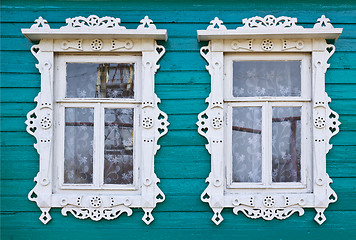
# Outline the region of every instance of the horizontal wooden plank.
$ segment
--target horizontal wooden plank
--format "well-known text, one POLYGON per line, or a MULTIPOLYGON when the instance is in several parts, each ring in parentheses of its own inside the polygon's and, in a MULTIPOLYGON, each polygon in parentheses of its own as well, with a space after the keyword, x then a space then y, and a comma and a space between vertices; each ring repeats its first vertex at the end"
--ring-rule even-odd
MULTIPOLYGON (((156 75, 155 80, 156 86, 161 85, 191 84, 210 84, 210 76, 207 71, 203 70, 179 71, 158 71, 156 75)), ((15 72, 13 73, 1 73, 1 87, 6 88, 10 87, 33 88, 40 88, 40 73, 21 73, 15 72)), ((329 69, 326 74, 326 84, 356 84, 356 69, 329 69)))
MULTIPOLYGON (((192 37, 197 38, 197 30, 202 30, 206 29, 212 19, 217 15, 213 16, 207 21, 203 23, 190 22, 188 23, 172 23, 168 24, 164 23, 156 23, 156 27, 159 28, 167 29, 168 39, 172 37, 178 38, 183 37, 192 37)), ((2 29, 1 36, 6 38, 10 37, 14 37, 18 38, 23 36, 20 30, 22 28, 30 28, 34 19, 30 19, 31 23, 29 22, 13 23, 1 23, 2 29)), ((355 24, 343 24, 332 24, 336 28, 344 28, 343 32, 339 38, 351 39, 355 39, 356 35, 355 24)), ((136 29, 139 24, 139 19, 132 23, 127 23, 121 24, 128 29, 136 29)), ((64 19, 59 23, 50 23, 51 28, 55 29, 61 27, 65 25, 64 19)), ((242 24, 232 23, 226 23, 225 26, 229 29, 234 29, 242 24)), ((315 24, 303 24, 304 27, 308 28, 312 28, 315 24)), ((242 19, 239 19, 237 21, 241 23, 242 19)), ((315 18, 319 18, 320 16, 315 16, 315 18)), ((223 20, 224 20, 224 17, 219 17, 223 20)), ((112 15, 109 12, 108 15, 112 15)), ((44 18, 47 17, 43 15, 44 18)))
POLYGON ((354 115, 339 115, 339 119, 341 123, 340 128, 342 131, 346 130, 350 130, 355 131, 356 129, 356 116, 354 115))
MULTIPOLYGON (((2 9, 8 9, 21 10, 25 9, 42 12, 50 10, 75 11, 79 8, 82 11, 94 11, 99 12, 104 10, 107 11, 123 10, 127 11, 138 10, 143 10, 147 11, 154 10, 166 11, 172 9, 176 10, 181 8, 186 11, 190 10, 205 11, 212 10, 216 11, 223 10, 246 11, 256 13, 255 11, 271 11, 276 12, 281 11, 285 11, 284 14, 296 12, 310 17, 310 11, 323 11, 325 15, 325 11, 332 12, 333 10, 340 11, 350 10, 354 9, 354 1, 338 1, 324 0, 323 2, 315 1, 314 2, 305 0, 299 1, 290 1, 287 6, 280 1, 270 2, 272 1, 263 0, 252 2, 244 2, 246 1, 237 2, 229 0, 223 2, 225 4, 216 5, 216 1, 208 0, 202 0, 190 1, 186 0, 176 1, 168 1, 158 0, 148 3, 147 1, 141 0, 132 1, 125 4, 117 4, 117 2, 113 0, 106 0, 100 1, 100 9, 89 0, 73 0, 75 1, 66 0, 60 1, 56 0, 48 2, 38 1, 34 1, 30 2, 22 0, 13 1, 9 0, 2 0, 2 9)), ((108 13, 102 13, 105 15, 108 13)))
POLYGON ((331 138, 330 143, 334 145, 349 145, 353 146, 356 145, 355 138, 356 140, 356 131, 340 131, 337 135, 331 138))
MULTIPOLYGON (((159 184, 159 186, 167 196, 200 196, 201 194, 207 186, 207 183, 205 183, 205 178, 199 179, 194 178, 170 179, 160 177, 161 181, 159 184)), ((4 179, 6 180, 2 180, 2 188, 1 186, 2 196, 12 197, 10 196, 27 196, 28 192, 36 185, 32 180, 25 180, 19 179, 15 181, 13 180, 8 180, 4 179)), ((356 183, 356 178, 338 178, 334 177, 331 187, 335 190, 337 194, 346 194, 355 193, 356 183)))
MULTIPOLYGON (((160 109, 168 114, 197 114, 201 112, 207 108, 207 104, 203 103, 205 101, 201 99, 184 99, 179 101, 175 100, 166 100, 159 104, 160 109)), ((35 108, 36 104, 34 103, 3 103, 1 107, 2 113, 2 117, 19 116, 24 116, 31 110, 35 108)), ((330 105, 333 110, 340 114, 345 115, 354 115, 356 107, 356 101, 352 100, 343 100, 333 99, 330 105)))
MULTIPOLYGON (((155 171, 159 178, 171 179, 198 178, 203 179, 207 177, 210 170, 210 156, 204 146, 187 146, 183 147, 169 146, 163 146, 160 150, 155 158, 155 171)), ((32 179, 37 174, 39 167, 39 157, 35 149, 30 146, 26 146, 24 147, 8 147, 2 148, 1 177, 3 179, 12 180, 25 179, 32 179)), ((356 177, 356 146, 349 147, 341 146, 334 146, 334 147, 327 156, 327 171, 332 178, 337 177, 356 177), (341 157, 333 151, 340 152, 341 148, 343 153, 348 152, 346 157, 344 153, 341 157)))
MULTIPOLYGON (((161 65, 160 70, 165 71, 183 71, 204 70, 206 63, 198 51, 194 52, 175 52, 171 51, 166 53, 159 63, 161 65)), ((29 54, 31 53, 12 51, 3 51, 0 57, 2 60, 2 67, 1 71, 4 73, 12 73, 19 72, 19 66, 21 66, 21 73, 37 73, 38 71, 34 65, 38 62, 29 54)), ((335 69, 356 68, 356 52, 336 52, 329 61, 331 69, 335 69)))
MULTIPOLYGON (((156 157, 155 162, 155 172, 159 178, 166 179, 175 179, 196 178, 203 179, 207 177, 210 171, 210 158, 206 150, 202 147, 203 152, 202 157, 194 157, 202 151, 197 151, 190 154, 186 149, 180 147, 180 155, 173 156, 169 153, 170 158, 165 156, 164 160, 156 157)), ((21 160, 21 162, 17 162, 12 159, 8 159, 2 162, 1 173, 2 179, 10 180, 29 179, 34 178, 39 170, 39 157, 35 157, 30 161, 21 160), (13 173, 16 168, 16 174, 13 173)), ((342 160, 327 159, 327 171, 331 178, 340 177, 356 177, 356 163, 355 156, 351 159, 355 162, 345 162, 342 160)), ((167 149, 163 148, 161 149, 160 156, 164 151, 167 155, 167 149)), ((20 152, 24 153, 26 152, 22 151, 20 152)))
MULTIPOLYGON (((182 84, 178 85, 156 85, 155 91, 159 98, 163 100, 170 99, 180 100, 183 99, 205 99, 209 95, 210 89, 210 84, 182 84)), ((36 96, 40 90, 39 88, 1 88, 1 102, 31 102, 32 96, 36 96)), ((337 93, 343 90, 343 86, 337 86, 331 88, 336 91, 335 93, 343 97, 345 94, 342 95, 337 93)), ((354 85, 347 85, 349 91, 352 91, 354 87, 356 91, 356 84, 354 85)), ((95 88, 95 84, 94 82, 93 88, 95 88)), ((352 96, 356 98, 356 96, 352 96)))
MULTIPOLYGON (((204 146, 163 146, 157 153, 155 158, 155 162, 159 163, 164 162, 170 162, 185 163, 191 161, 197 162, 198 161, 206 162, 210 162, 210 156, 206 150, 204 146)), ((31 162, 38 165, 38 161, 39 157, 36 151, 32 145, 27 146, 10 146, 8 147, 2 146, 0 154, 2 162, 19 162, 15 164, 20 164, 23 162, 31 162), (20 151, 24 154, 19 154, 20 151)), ((347 163, 356 163, 356 145, 350 146, 334 145, 327 155, 327 164, 332 163, 338 164, 347 163)), ((9 174, 13 174, 12 170, 9 174)), ((32 176, 27 179, 32 179, 32 176)))
MULTIPOLYGON (((207 143, 206 139, 199 135, 196 130, 171 130, 168 134, 163 137, 159 140, 158 144, 165 146, 198 146, 203 145, 207 143)), ((35 138, 31 136, 26 132, 2 132, 1 145, 6 146, 27 146, 31 145, 35 142, 35 138)), ((338 145, 349 145, 354 146, 356 137, 356 131, 341 131, 331 139, 331 144, 338 145)))
MULTIPOLYGON (((180 115, 170 114, 172 115, 168 116, 168 121, 172 123, 168 127, 169 130, 180 130, 197 129, 197 127, 196 123, 198 120, 197 115, 192 114, 186 115, 180 115)), ((17 132, 25 131, 26 127, 25 123, 26 119, 26 115, 21 117, 11 117, 1 118, 0 116, 0 127, 1 131, 19 131, 17 132)), ((352 119, 356 118, 356 116, 355 115, 352 119)))
POLYGON ((356 101, 352 100, 344 100, 332 99, 331 103, 329 103, 330 108, 335 111, 339 114, 346 115, 351 115, 355 114, 356 105, 356 101))
MULTIPOLYGON (((202 202, 199 195, 195 196, 172 196, 166 194, 166 199, 162 204, 158 204, 154 212, 207 212, 211 211, 211 210, 208 204, 202 202)), ((34 212, 39 211, 36 203, 32 202, 28 200, 26 195, 21 196, 2 196, 0 199, 2 203, 2 212, 34 212)), ((338 193, 338 199, 336 203, 330 205, 327 211, 356 211, 356 206, 354 203, 356 200, 356 193, 338 193)))
MULTIPOLYGON (((163 137, 159 140, 158 144, 166 146, 197 146, 206 144, 206 140, 198 134, 196 130, 171 130, 168 134, 163 137)), ((2 132, 2 137, 0 143, 4 146, 20 146, 31 145, 35 142, 35 138, 24 131, 25 132, 2 132)))
MULTIPOLYGON (((168 117, 168 121, 172 124, 167 128, 170 130, 189 130, 193 129, 194 130, 198 128, 196 124, 197 120, 197 115, 191 114, 180 115, 174 114, 170 114, 168 117)), ((0 118, 0 127, 1 131, 12 132, 21 132, 25 131, 26 127, 25 123, 26 119, 26 115, 19 117, 12 117, 0 118)), ((340 115, 339 119, 341 122, 340 129, 343 131, 356 131, 356 115, 340 115)))
MULTIPOLYGON (((116 220, 108 221, 102 220, 102 223, 90 224, 86 224, 91 220, 83 221, 70 217, 64 217, 56 212, 52 221, 47 225, 39 225, 36 214, 26 215, 24 220, 17 224, 18 228, 5 229, 1 234, 4 239, 29 240, 28 236, 36 236, 36 240, 46 240, 50 239, 54 240, 73 239, 103 239, 103 234, 110 233, 110 236, 129 236, 129 239, 151 240, 184 239, 191 240, 198 239, 292 239, 292 237, 296 239, 314 240, 331 239, 349 239, 353 235, 355 230, 349 224, 342 227, 338 223, 338 227, 333 228, 332 224, 337 221, 342 221, 343 219, 351 219, 355 217, 353 212, 343 213, 326 213, 328 219, 321 227, 312 222, 314 212, 308 211, 303 217, 292 216, 293 221, 289 219, 281 221, 275 220, 271 221, 255 220, 248 219, 243 216, 233 216, 225 217, 225 221, 219 226, 215 226, 212 222, 209 224, 211 216, 208 212, 196 214, 197 213, 179 215, 173 214, 154 214, 155 221, 148 226, 140 225, 136 224, 128 229, 121 225, 122 222, 127 221, 131 223, 141 221, 142 212, 138 212, 130 217, 123 216, 116 220), (32 229, 27 228, 18 230, 27 221, 35 222, 30 225, 36 227, 32 229), (203 229, 199 228, 199 222, 206 222, 203 229), (159 228, 162 224, 167 224, 168 228, 159 228), (62 228, 67 225, 75 225, 68 229, 62 228), (261 227, 261 225, 271 226, 269 230, 267 227, 261 227), (53 223, 56 219, 58 223, 53 223), (230 225, 225 223, 230 221, 230 225)), ((7 220, 10 216, 6 216, 3 221, 7 220)), ((23 216, 21 213, 20 216, 12 216, 14 218, 23 216)))
POLYGON ((348 83, 356 83, 356 69, 328 69, 328 70, 326 73, 326 82, 327 84, 348 83))
MULTIPOLYGON (((275 16, 285 16, 298 17, 298 24, 307 23, 315 23, 318 17, 325 13, 324 6, 323 9, 316 9, 310 10, 309 6, 302 11, 298 10, 285 10, 285 7, 280 7, 278 9, 268 7, 268 10, 259 10, 255 9, 252 16, 251 9, 245 9, 247 4, 240 4, 236 3, 230 8, 226 8, 225 4, 217 9, 213 9, 201 11, 203 7, 210 7, 208 4, 197 6, 193 9, 188 8, 193 6, 191 5, 184 11, 179 11, 172 6, 171 8, 167 7, 162 9, 162 5, 165 6, 166 2, 163 3, 158 10, 145 9, 145 13, 155 22, 162 23, 200 22, 205 23, 210 22, 214 16, 219 16, 227 23, 234 22, 241 22, 243 18, 255 16, 264 16, 267 14, 275 14, 275 16), (238 5, 240 5, 239 11, 235 11, 238 5)), ((21 8, 11 8, 11 6, 3 6, 2 13, 4 17, 1 20, 1 22, 25 22, 32 23, 40 14, 50 23, 63 21, 69 17, 73 17, 78 15, 77 10, 67 6, 62 8, 57 6, 59 4, 54 3, 55 9, 39 7, 35 9, 32 4, 21 8), (24 17, 20 19, 17 13, 24 17)), ((110 12, 110 16, 116 16, 121 18, 124 26, 126 22, 138 22, 142 17, 142 11, 138 10, 139 6, 135 5, 130 8, 130 4, 123 6, 117 6, 103 12, 102 5, 99 10, 92 7, 88 3, 89 11, 82 4, 81 16, 88 16, 94 14, 101 16, 107 16, 110 12)), ((356 21, 355 14, 355 10, 351 8, 344 10, 342 4, 336 9, 329 9, 326 16, 330 18, 332 23, 353 23, 356 21)), ((255 6, 261 9, 261 3, 255 6)), ((155 6, 153 4, 149 4, 149 7, 155 6)), ((178 7, 183 8, 183 6, 178 7)))
MULTIPOLYGON (((194 99, 205 99, 209 94, 211 88, 209 84, 182 84, 176 85, 157 85, 155 89, 156 89, 156 95, 163 100, 171 100, 194 99)), ((33 96, 36 96, 40 90, 39 88, 20 88, 1 88, 1 102, 32 102, 33 96)), ((329 96, 333 99, 356 99, 356 84, 326 84, 326 90, 329 96)))
MULTIPOLYGON (((186 37, 179 38, 175 37, 170 37, 167 42, 159 41, 159 45, 160 44, 164 45, 167 51, 198 51, 201 47, 207 45, 203 42, 198 42, 196 36, 188 38, 186 37)), ((2 38, 0 43, 1 47, 1 50, 12 51, 30 51, 30 49, 33 44, 25 38, 21 37, 16 37, 14 38, 2 38)), ((356 43, 356 39, 345 39, 341 38, 336 41, 335 45, 337 52, 343 51, 352 52, 356 51, 355 47, 356 43)))
MULTIPOLYGON (((203 103, 205 100, 195 99, 191 99, 187 100, 180 100, 179 102, 176 100, 166 100, 159 104, 160 109, 169 115, 172 114, 197 114, 201 112, 207 108, 207 104, 203 103)), ((27 114, 31 110, 35 108, 36 104, 34 103, 3 103, 1 107, 2 117, 15 116, 23 116, 27 114)), ((356 105, 356 103, 350 103, 356 105)), ((341 100, 344 101, 346 100, 341 100)))
MULTIPOLYGON (((21 234, 30 230, 40 229, 48 231, 53 234, 52 230, 56 231, 60 230, 72 233, 79 229, 84 232, 93 229, 103 232, 107 229, 151 229, 187 229, 207 229, 212 228, 230 230, 227 232, 241 231, 260 232, 262 229, 265 234, 260 236, 265 238, 269 235, 273 240, 271 232, 275 233, 281 229, 288 229, 288 235, 297 230, 301 232, 308 231, 317 231, 322 236, 327 237, 324 233, 338 228, 340 234, 333 233, 339 237, 344 236, 342 232, 345 231, 351 235, 356 228, 353 221, 345 221, 345 219, 352 219, 356 216, 356 211, 325 211, 327 220, 320 228, 314 221, 315 211, 310 209, 306 210, 304 216, 300 217, 296 214, 283 221, 278 220, 266 221, 262 219, 252 220, 246 217, 241 212, 238 217, 232 213, 231 209, 225 209, 222 213, 224 220, 220 226, 216 227, 211 220, 212 214, 210 211, 206 212, 193 212, 189 213, 183 212, 153 212, 155 219, 148 228, 141 219, 143 215, 142 210, 135 210, 132 216, 128 217, 124 214, 116 220, 109 221, 103 220, 104 224, 98 224, 97 222, 88 220, 84 221, 76 219, 70 214, 66 217, 60 215, 60 210, 52 210, 51 213, 53 219, 49 224, 45 226, 37 219, 40 211, 32 212, 21 212, 2 214, 2 227, 8 230, 21 229, 21 234)), ((131 238, 136 234, 132 231, 131 238)), ((222 236, 228 236, 226 233, 222 236)), ((344 240, 349 238, 340 238, 344 240)), ((116 232, 120 235, 120 232, 116 232)))
MULTIPOLYGON (((165 71, 159 70, 156 75, 155 80, 156 85, 179 84, 210 84, 210 76, 207 71, 203 70, 179 71, 172 70, 170 71, 165 71)), ((1 73, 1 87, 10 87, 33 88, 40 88, 40 73, 26 73, 14 72, 12 73, 1 73)), ((326 74, 326 84, 356 84, 356 69, 329 69, 326 74)))
MULTIPOLYGON (((155 77, 155 85, 180 84, 210 84, 210 76, 207 71, 203 70, 183 71, 158 71, 155 77)), ((2 73, 0 77, 1 77, 1 87, 10 87, 33 88, 40 88, 40 73, 26 73, 14 72, 12 73, 2 73)), ((341 76, 336 74, 337 79, 342 80, 341 76)), ((349 72, 342 70, 344 75, 349 72)), ((348 81, 354 80, 351 76, 348 81)), ((347 83, 353 83, 349 82, 347 83)))

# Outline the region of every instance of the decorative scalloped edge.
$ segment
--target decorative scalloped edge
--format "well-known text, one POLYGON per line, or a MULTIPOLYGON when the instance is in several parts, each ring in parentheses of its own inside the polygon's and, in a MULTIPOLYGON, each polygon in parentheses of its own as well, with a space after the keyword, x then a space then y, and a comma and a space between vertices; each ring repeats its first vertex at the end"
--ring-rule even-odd
MULTIPOLYGON (((37 45, 31 46, 31 51, 38 61, 36 66, 41 74, 41 91, 34 100, 37 104, 36 107, 27 114, 26 126, 26 131, 31 135, 35 137, 37 142, 34 146, 40 156, 40 170, 34 179, 35 185, 33 189, 28 193, 28 200, 36 202, 42 213, 39 219, 42 223, 47 224, 52 219, 49 212, 52 207, 59 207, 53 201, 51 175, 52 128, 53 116, 52 100, 53 60, 53 44, 57 44, 68 43, 63 47, 73 48, 72 44, 81 51, 81 39, 75 40, 65 40, 54 43, 51 41, 43 40, 37 45)), ((129 217, 132 213, 130 195, 124 202, 108 203, 110 202, 103 203, 99 206, 81 205, 74 201, 70 202, 66 200, 72 198, 73 194, 60 193, 63 198, 60 204, 62 207, 62 213, 65 217, 69 211, 73 216, 80 219, 85 219, 89 218, 95 221, 103 219, 111 220, 119 217, 122 213, 126 212, 129 217)), ((162 203, 165 199, 165 195, 157 185, 160 181, 151 167, 144 172, 149 175, 149 182, 142 182, 141 190, 147 192, 139 195, 140 201, 136 200, 134 207, 138 207, 143 209, 144 213, 142 220, 149 225, 154 219, 152 215, 152 211, 157 203, 162 203)), ((154 127, 152 131, 152 149, 151 153, 155 156, 160 147, 157 143, 159 138, 167 134, 169 124, 167 114, 162 111, 158 107, 159 99, 153 91, 149 104, 142 102, 141 109, 149 107, 151 113, 154 117, 154 127)), ((77 30, 86 29, 100 29, 105 28, 126 29, 118 25, 121 19, 108 17, 100 18, 92 14, 89 18, 78 17, 67 20, 68 26, 64 27, 77 30)), ((151 65, 150 72, 150 80, 154 85, 154 75, 160 67, 157 63, 165 52, 165 48, 159 45, 154 41, 153 51, 144 51, 149 55, 148 59, 151 65)), ((156 29, 151 20, 146 16, 142 21, 138 29, 151 30, 156 29)), ((41 16, 31 28, 41 30, 50 28, 46 21, 41 16)), ((129 39, 124 41, 124 47, 128 50, 133 47, 133 41, 129 39)), ((109 196, 99 195, 93 197, 99 199, 109 196)), ((112 201, 116 201, 114 196, 112 201)))
POLYGON ((270 28, 279 29, 287 28, 290 29, 300 29, 304 28, 302 26, 298 26, 296 25, 297 21, 297 18, 294 18, 283 16, 277 18, 272 15, 266 15, 264 18, 257 16, 250 18, 246 18, 242 20, 242 21, 244 25, 243 27, 236 28, 238 29, 243 28, 243 29, 247 28, 252 29, 266 29, 264 28, 272 29, 270 28))
POLYGON ((86 18, 81 16, 72 18, 67 18, 66 20, 67 26, 64 26, 60 28, 63 29, 89 29, 87 28, 96 29, 105 29, 110 28, 118 30, 122 29, 126 29, 125 27, 121 26, 120 27, 121 19, 119 18, 110 17, 106 16, 101 18, 95 15, 90 15, 90 16, 86 18))
MULTIPOLYGON (((59 28, 65 30, 73 30, 77 31, 90 29, 93 30, 105 29, 124 30, 127 28, 123 26, 120 26, 121 20, 120 18, 109 17, 107 16, 101 18, 96 15, 91 15, 88 17, 84 17, 80 16, 72 18, 67 18, 66 21, 67 25, 59 28)), ((152 20, 146 15, 140 22, 141 24, 136 28, 139 30, 155 30, 157 29, 152 20)), ((35 24, 32 25, 30 29, 35 30, 49 30, 50 27, 47 21, 40 16, 39 18, 35 20, 35 24)))
POLYGON ((297 212, 298 212, 300 217, 301 216, 305 213, 304 212, 303 208, 299 207, 274 208, 256 208, 248 206, 239 206, 233 208, 233 213, 237 215, 239 211, 243 213, 246 216, 252 219, 262 218, 265 220, 270 220, 274 219, 283 220, 289 217, 293 214, 297 212))
MULTIPOLYGON (((298 29, 303 29, 303 27, 297 25, 297 18, 285 17, 287 16, 276 17, 272 15, 266 15, 265 17, 255 16, 256 17, 246 18, 241 21, 245 26, 235 28, 238 30, 242 30, 249 29, 247 30, 274 29, 278 30, 283 29, 291 29, 289 30, 298 29)), ((317 19, 317 23, 314 25, 313 29, 332 29, 333 27, 331 23, 330 24, 330 19, 325 17, 325 15, 323 15, 317 19)), ((226 26, 223 25, 223 21, 216 16, 210 23, 206 30, 210 30, 223 31, 227 30, 226 26)))
MULTIPOLYGON (((256 203, 256 198, 260 197, 261 193, 250 194, 245 202, 236 200, 242 195, 238 194, 233 194, 236 198, 233 202, 233 212, 236 214, 240 211, 250 218, 262 218, 266 220, 279 219, 286 219, 294 213, 298 212, 300 216, 304 214, 303 208, 313 208, 317 211, 314 219, 318 224, 322 224, 326 219, 324 212, 328 205, 337 201, 337 196, 330 186, 332 182, 325 170, 320 176, 312 182, 321 190, 319 191, 327 193, 320 196, 317 194, 313 194, 306 197, 302 193, 298 195, 290 194, 285 198, 285 204, 270 208, 256 203), (286 199, 294 198, 294 202, 286 199)), ((212 220, 217 226, 224 220, 220 212, 226 207, 231 207, 231 205, 227 204, 221 188, 223 185, 216 180, 224 176, 214 176, 213 169, 215 163, 212 162, 212 170, 205 182, 209 184, 201 195, 201 201, 209 204, 214 213, 212 220)), ((214 137, 213 128, 211 121, 215 116, 217 111, 223 109, 223 104, 219 102, 214 102, 211 92, 204 102, 208 103, 208 107, 198 115, 198 133, 207 139, 206 149, 212 155, 212 145, 218 140, 214 137)), ((316 108, 321 107, 325 109, 325 126, 321 128, 324 133, 325 139, 325 155, 331 148, 330 139, 339 132, 339 115, 329 108, 329 104, 331 100, 324 90, 323 94, 318 93, 315 101, 321 101, 314 104, 313 113, 316 108)), ((284 17, 276 18, 268 14, 265 18, 255 17, 243 20, 245 26, 236 29, 247 28, 251 30, 262 28, 303 28, 296 25, 297 19, 295 18, 284 17), (268 18, 271 23, 267 24, 268 18)), ((318 66, 314 66, 314 71, 320 73, 324 74, 329 66, 328 60, 335 51, 335 47, 330 44, 325 44, 326 48, 322 50, 323 54, 314 58, 318 66)), ((215 61, 212 56, 211 50, 212 48, 210 40, 208 46, 203 46, 200 50, 201 55, 208 63, 206 68, 213 79, 216 70, 212 64, 215 61)), ((314 29, 327 28, 333 28, 329 20, 323 15, 314 26, 314 29)), ((220 19, 215 18, 208 27, 207 30, 227 30, 220 19)), ((287 46, 281 50, 296 48, 294 49, 304 48, 304 42, 298 45, 298 42, 287 42, 287 46)), ((283 194, 265 193, 275 198, 283 194)), ((319 89, 324 89, 324 82, 319 89)), ((223 49, 220 45, 215 49, 223 49)), ((244 41, 253 41, 253 39, 248 39, 244 41)), ((224 50, 214 51, 219 52, 224 52, 224 50)), ((314 76, 318 79, 322 76, 314 76)), ((267 32, 266 37, 269 37, 267 32)))
POLYGON ((115 219, 125 212, 127 213, 127 216, 131 216, 133 211, 129 208, 122 205, 117 206, 108 208, 86 208, 71 206, 69 206, 62 208, 61 212, 63 216, 67 216, 68 211, 69 212, 75 217, 79 219, 86 219, 90 218, 91 220, 98 221, 102 219, 111 220, 115 219))

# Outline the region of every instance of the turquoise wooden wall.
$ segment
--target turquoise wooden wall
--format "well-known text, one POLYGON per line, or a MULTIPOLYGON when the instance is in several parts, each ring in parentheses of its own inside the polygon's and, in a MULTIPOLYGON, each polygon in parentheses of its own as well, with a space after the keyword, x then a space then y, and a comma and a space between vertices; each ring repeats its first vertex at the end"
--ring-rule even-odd
POLYGON ((1 9, 1 235, 2 239, 167 239, 304 239, 356 239, 356 49, 356 2, 316 1, 301 1, 293 3, 277 0, 260 2, 212 1, 191 2, 183 0, 173 2, 165 1, 108 1, 92 2, 83 0, 71 1, 2 1, 1 9), (344 31, 336 44, 336 52, 330 60, 331 66, 326 76, 326 88, 332 100, 331 107, 340 114, 341 132, 331 140, 334 146, 327 156, 327 171, 334 181, 332 187, 337 192, 339 200, 328 208, 326 212, 327 221, 321 226, 314 222, 314 210, 307 210, 302 218, 295 215, 284 221, 275 220, 269 221, 248 219, 243 215, 235 216, 230 209, 224 209, 223 214, 224 220, 221 225, 215 226, 211 221, 212 213, 208 205, 200 201, 200 195, 206 186, 205 180, 210 170, 210 157, 204 147, 206 140, 197 133, 196 128, 197 114, 206 108, 204 101, 210 91, 210 77, 205 70, 205 63, 199 53, 199 48, 207 43, 197 43, 196 29, 205 29, 211 20, 217 15, 230 28, 236 27, 243 18, 268 15, 298 17, 298 23, 306 27, 311 27, 322 14, 326 15, 336 27, 343 27, 344 31), (20 29, 30 27, 34 20, 40 16, 48 20, 53 29, 65 24, 65 18, 82 15, 86 17, 91 15, 120 17, 124 26, 136 28, 140 19, 147 15, 154 21, 158 28, 167 28, 169 37, 168 42, 162 42, 168 51, 160 62, 161 67, 156 76, 156 92, 162 100, 161 109, 169 114, 170 125, 168 134, 160 140, 161 148, 156 158, 156 172, 161 181, 160 187, 166 195, 166 201, 158 205, 154 212, 155 221, 147 227, 141 220, 142 210, 135 210, 133 216, 128 217, 124 215, 115 220, 95 222, 88 220, 79 220, 70 215, 64 218, 58 209, 51 210, 52 220, 48 225, 43 225, 38 219, 40 212, 35 203, 27 201, 27 194, 34 185, 33 178, 38 170, 38 156, 33 146, 35 139, 25 132, 25 115, 36 106, 33 99, 40 90, 40 76, 35 66, 36 61, 30 52, 31 43, 22 36, 20 29))

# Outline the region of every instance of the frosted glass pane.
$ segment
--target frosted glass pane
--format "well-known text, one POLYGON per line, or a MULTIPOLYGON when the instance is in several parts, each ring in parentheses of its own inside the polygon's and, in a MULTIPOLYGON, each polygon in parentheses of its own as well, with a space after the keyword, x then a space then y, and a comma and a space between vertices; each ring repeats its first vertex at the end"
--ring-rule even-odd
POLYGON ((273 182, 300 182, 301 177, 300 174, 301 146, 301 107, 273 107, 272 126, 272 178, 273 182))
POLYGON ((93 145, 94 123, 94 108, 65 108, 65 133, 64 156, 64 183, 81 184, 89 184, 93 182, 93 145))
POLYGON ((67 74, 66 79, 67 83, 66 88, 66 97, 69 98, 134 98, 134 93, 133 85, 134 83, 134 64, 130 64, 122 63, 118 64, 108 63, 67 63, 67 74))
POLYGON ((105 161, 104 180, 105 184, 133 184, 133 129, 134 109, 105 109, 105 142, 104 157, 105 161))
POLYGON ((233 61, 233 97, 273 96, 300 96, 301 90, 301 61, 233 61))
POLYGON ((262 174, 262 149, 261 145, 262 137, 262 107, 235 107, 233 110, 232 142, 232 154, 233 159, 232 168, 233 168, 232 175, 232 182, 261 182, 262 174))

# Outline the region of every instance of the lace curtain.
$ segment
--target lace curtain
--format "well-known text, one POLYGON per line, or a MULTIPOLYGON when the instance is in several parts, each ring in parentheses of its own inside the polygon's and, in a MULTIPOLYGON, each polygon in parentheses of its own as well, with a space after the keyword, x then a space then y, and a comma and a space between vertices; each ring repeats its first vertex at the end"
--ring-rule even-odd
POLYGON ((233 97, 245 97, 268 96, 300 96, 301 90, 301 61, 235 61, 233 64, 233 97))
POLYGON ((133 114, 133 109, 105 109, 105 131, 104 136, 105 140, 104 155, 104 184, 133 184, 133 114))
MULTIPOLYGON (((279 96, 300 96, 301 90, 301 61, 235 61, 233 64, 233 95, 236 97, 254 97, 267 96, 272 97, 279 96)), ((265 129, 262 129, 262 107, 233 107, 232 143, 233 171, 232 178, 233 182, 262 182, 262 139, 265 129)), ((267 142, 272 141, 272 156, 264 156, 268 159, 272 159, 272 171, 272 182, 301 182, 300 170, 301 148, 301 107, 272 107, 272 126, 272 136, 267 142)))
POLYGON ((93 183, 93 147, 94 125, 94 108, 65 108, 65 139, 64 150, 65 148, 64 157, 64 183, 79 184, 88 184, 93 183))
POLYGON ((233 182, 261 182, 262 178, 262 107, 237 107, 233 109, 232 146, 233 163, 232 165, 233 171, 232 178, 233 182))

